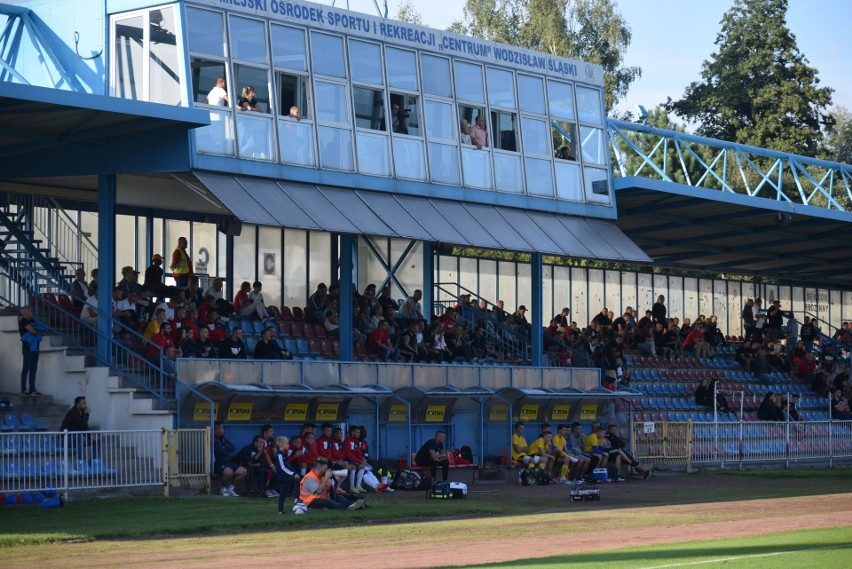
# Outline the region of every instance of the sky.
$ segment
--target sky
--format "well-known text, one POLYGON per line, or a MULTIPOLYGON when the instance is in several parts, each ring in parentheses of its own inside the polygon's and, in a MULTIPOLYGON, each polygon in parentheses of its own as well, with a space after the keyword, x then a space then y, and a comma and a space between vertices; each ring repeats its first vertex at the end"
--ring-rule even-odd
MULTIPOLYGON (((635 81, 627 95, 619 105, 618 110, 630 110, 638 103, 650 109, 670 97, 676 100, 682 96, 687 85, 699 80, 702 63, 715 51, 715 41, 723 14, 730 8, 734 0, 619 0, 618 7, 632 31, 632 40, 625 57, 625 64, 642 68, 642 78, 635 81)), ((852 45, 846 39, 848 22, 852 21, 852 0, 790 0, 786 24, 796 37, 799 50, 818 71, 821 85, 834 88, 833 103, 852 109, 852 45)), ((462 19, 463 0, 412 0, 428 27, 446 29, 453 21, 462 19)), ((373 0, 349 0, 350 9, 375 15, 376 9, 373 0)), ((401 0, 387 0, 389 16, 395 17, 401 0)), ((337 7, 346 7, 346 0, 336 0, 337 7)), ((330 5, 333 0, 316 0, 330 5)))

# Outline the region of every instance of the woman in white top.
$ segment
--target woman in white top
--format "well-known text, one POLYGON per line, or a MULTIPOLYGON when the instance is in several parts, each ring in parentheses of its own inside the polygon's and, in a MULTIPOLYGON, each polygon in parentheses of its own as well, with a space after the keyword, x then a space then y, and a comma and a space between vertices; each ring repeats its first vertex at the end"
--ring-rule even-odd
POLYGON ((470 124, 467 120, 463 119, 460 124, 461 136, 461 144, 472 144, 471 135, 470 137, 471 128, 470 124))

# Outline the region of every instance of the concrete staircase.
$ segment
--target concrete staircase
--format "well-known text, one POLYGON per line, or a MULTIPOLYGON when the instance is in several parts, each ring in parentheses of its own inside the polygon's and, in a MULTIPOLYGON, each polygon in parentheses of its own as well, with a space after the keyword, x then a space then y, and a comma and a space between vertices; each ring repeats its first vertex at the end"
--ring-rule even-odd
POLYGON ((127 430, 173 428, 174 412, 155 408, 155 400, 147 394, 130 386, 107 367, 87 365, 86 356, 71 351, 65 346, 60 344, 58 337, 47 337, 41 344, 39 365, 36 380, 36 388, 45 395, 39 398, 20 396, 20 381, 21 352, 17 316, 3 315, 0 319, 0 399, 10 400, 14 407, 0 409, 0 416, 9 413, 33 415, 40 422, 52 428, 58 428, 66 411, 73 405, 74 397, 85 395, 91 411, 90 425, 105 430, 127 430))

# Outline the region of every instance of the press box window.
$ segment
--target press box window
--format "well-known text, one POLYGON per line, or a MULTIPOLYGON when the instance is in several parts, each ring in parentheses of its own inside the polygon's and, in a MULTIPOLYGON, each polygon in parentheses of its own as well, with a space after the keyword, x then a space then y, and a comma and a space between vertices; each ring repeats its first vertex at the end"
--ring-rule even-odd
POLYGON ((311 56, 313 68, 313 72, 317 74, 338 77, 346 77, 345 61, 344 57, 343 38, 315 32, 311 32, 311 56))
POLYGON ((452 83, 449 63, 449 59, 423 54, 421 54, 421 62, 423 81, 423 89, 426 93, 449 98, 452 97, 452 83))
POLYGON ((271 37, 274 67, 306 72, 307 66, 305 43, 305 34, 303 30, 273 25, 271 28, 271 37))
POLYGON ((244 18, 231 16, 229 20, 230 31, 231 55, 232 59, 260 65, 267 65, 267 52, 265 40, 266 36, 263 22, 244 18))
POLYGON ((385 56, 389 86, 392 88, 413 91, 418 91, 416 58, 413 52, 389 47, 385 47, 385 56))
POLYGON ((554 151, 557 159, 572 160, 577 160, 576 125, 568 121, 551 120, 551 131, 554 151))
POLYGON ((457 99, 480 103, 485 103, 484 89, 481 66, 459 61, 454 61, 454 65, 457 99))
POLYGON ((192 52, 205 54, 224 58, 224 27, 222 14, 194 8, 187 6, 187 26, 189 47, 192 52))
POLYGON ((491 124, 493 144, 495 148, 508 151, 518 152, 517 137, 517 114, 503 111, 492 111, 491 116, 491 124))
POLYGON ((236 106, 242 97, 243 90, 248 87, 252 87, 255 92, 255 99, 261 108, 261 112, 266 113, 270 113, 270 103, 268 85, 267 72, 264 70, 238 65, 234 65, 236 85, 235 83, 233 105, 236 106))
POLYGON ((353 95, 355 118, 355 126, 359 128, 382 131, 386 131, 386 124, 383 91, 379 90, 353 86, 352 90, 353 95))
POLYGON ((349 58, 351 75, 353 82, 366 83, 376 85, 384 85, 381 50, 378 45, 354 40, 349 40, 349 58))
POLYGON ((191 60, 191 72, 193 96, 193 101, 197 103, 203 103, 211 89, 215 86, 216 80, 220 77, 225 77, 225 65, 223 62, 213 61, 193 57, 191 60))
POLYGON ((392 128, 394 133, 421 136, 420 118, 418 103, 418 97, 414 95, 395 93, 390 94, 392 128), (398 107, 398 115, 394 117, 394 106, 398 107))
POLYGON ((307 91, 307 77, 279 72, 277 74, 277 82, 280 102, 278 112, 283 115, 289 115, 291 107, 296 106, 299 110, 299 114, 304 118, 310 118, 311 114, 307 91))

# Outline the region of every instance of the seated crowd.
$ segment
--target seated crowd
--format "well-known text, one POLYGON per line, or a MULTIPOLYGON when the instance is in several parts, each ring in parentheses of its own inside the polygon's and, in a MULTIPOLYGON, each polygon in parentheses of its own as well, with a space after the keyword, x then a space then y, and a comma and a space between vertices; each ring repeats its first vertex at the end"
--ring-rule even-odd
POLYGON ((237 485, 245 484, 245 495, 249 497, 278 498, 278 511, 282 514, 286 498, 296 498, 306 503, 307 507, 334 509, 360 509, 364 501, 351 497, 369 491, 380 493, 393 490, 379 480, 374 472, 374 465, 370 460, 366 429, 362 426, 351 426, 346 437, 341 427, 327 423, 321 424, 319 437, 315 423, 304 423, 298 433, 291 437, 275 435, 272 425, 263 425, 252 441, 239 449, 225 436, 223 423, 216 422, 214 428, 213 449, 214 459, 214 474, 221 479, 221 496, 239 496, 237 485), (307 482, 311 495, 305 496, 307 482))

